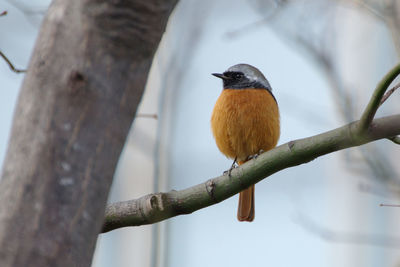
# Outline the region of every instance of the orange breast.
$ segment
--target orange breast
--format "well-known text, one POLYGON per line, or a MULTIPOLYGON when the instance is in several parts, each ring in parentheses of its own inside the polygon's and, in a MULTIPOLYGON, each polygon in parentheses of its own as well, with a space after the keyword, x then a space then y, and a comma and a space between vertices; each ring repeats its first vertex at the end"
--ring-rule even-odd
POLYGON ((211 120, 212 131, 219 149, 223 154, 232 159, 237 158, 238 161, 245 161, 248 156, 258 153, 261 149, 265 151, 269 150, 276 146, 280 134, 279 113, 278 107, 272 95, 267 91, 263 89, 246 89, 242 90, 226 89, 222 92, 215 105, 211 120))

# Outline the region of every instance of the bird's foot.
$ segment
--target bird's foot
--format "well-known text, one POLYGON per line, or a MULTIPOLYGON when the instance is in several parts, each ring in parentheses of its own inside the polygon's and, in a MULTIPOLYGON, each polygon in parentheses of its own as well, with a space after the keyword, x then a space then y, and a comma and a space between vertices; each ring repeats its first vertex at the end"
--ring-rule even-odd
POLYGON ((223 172, 223 175, 228 175, 230 178, 231 174, 231 171, 236 168, 238 167, 236 166, 232 166, 230 169, 223 172))
POLYGON ((260 155, 265 152, 263 151, 265 150, 260 149, 259 152, 253 155, 248 156, 247 159, 248 160, 255 159, 260 155))
POLYGON ((235 158, 229 170, 225 171, 224 171, 223 175, 229 175, 227 176, 231 177, 231 171, 237 167, 236 162, 237 159, 235 158))

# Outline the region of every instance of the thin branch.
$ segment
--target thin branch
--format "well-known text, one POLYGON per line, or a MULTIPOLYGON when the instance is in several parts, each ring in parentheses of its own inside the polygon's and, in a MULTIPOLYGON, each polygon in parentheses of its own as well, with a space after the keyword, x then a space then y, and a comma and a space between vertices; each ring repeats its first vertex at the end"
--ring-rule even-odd
POLYGON ((8 14, 8 10, 7 12, 6 10, 2 12, 1 11, 0 16, 4 16, 8 14))
POLYGON ((9 66, 11 70, 17 73, 25 73, 26 71, 27 70, 19 69, 15 68, 14 66, 8 58, 0 51, 0 55, 6 62, 9 66))
MULTIPOLYGON (((384 188, 380 187, 375 184, 374 185, 364 182, 362 182, 358 184, 358 190, 362 193, 368 194, 379 197, 383 197, 387 198, 388 197, 388 193, 387 188, 384 188)), ((393 185, 390 180, 388 183, 390 185, 386 186, 391 188, 389 193, 393 193, 394 195, 398 195, 400 192, 400 187, 397 183, 393 185)))
POLYGON ((283 169, 306 163, 320 156, 350 147, 359 146, 380 139, 400 134, 400 114, 374 120, 367 134, 358 132, 361 121, 354 122, 337 129, 314 136, 289 142, 262 154, 255 159, 247 162, 231 172, 231 176, 225 175, 211 179, 204 183, 179 191, 172 191, 165 193, 149 194, 138 199, 110 204, 106 210, 102 232, 107 232, 121 227, 136 226, 155 223, 178 215, 189 214, 195 211, 220 202, 238 193, 248 187, 283 169))
POLYGON ((394 92, 396 90, 400 87, 400 83, 399 83, 393 87, 385 93, 385 94, 382 98, 379 105, 382 105, 394 92))
POLYGON ((140 113, 136 115, 136 118, 140 117, 145 118, 150 118, 158 120, 156 119, 158 119, 158 115, 156 114, 155 114, 140 113))
POLYGON ((382 99, 387 89, 391 83, 400 73, 400 64, 398 64, 388 72, 378 84, 370 100, 361 117, 359 127, 359 132, 365 132, 369 127, 376 113, 376 112, 380 105, 382 99))
POLYGON ((318 236, 323 239, 327 241, 332 242, 354 244, 363 244, 379 246, 400 248, 400 238, 392 236, 377 235, 366 233, 348 232, 344 232, 330 229, 322 226, 305 215, 299 214, 295 220, 295 222, 301 226, 307 231, 318 236))
MULTIPOLYGON (((349 2, 351 4, 358 6, 363 9, 370 13, 370 14, 383 21, 385 21, 385 15, 381 14, 380 12, 370 5, 363 1, 359 0, 354 0, 349 2)), ((348 2, 347 1, 343 1, 344 4, 347 4, 348 2)))
POLYGON ((392 204, 380 204, 381 207, 400 207, 400 205, 392 204))

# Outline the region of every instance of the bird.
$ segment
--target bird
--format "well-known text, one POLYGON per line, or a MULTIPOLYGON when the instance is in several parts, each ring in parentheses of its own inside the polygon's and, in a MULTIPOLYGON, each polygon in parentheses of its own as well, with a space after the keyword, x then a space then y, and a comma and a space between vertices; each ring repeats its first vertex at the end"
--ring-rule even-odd
MULTIPOLYGON (((253 66, 248 64, 237 64, 230 67, 223 73, 213 73, 211 74, 223 80, 223 89, 214 106, 211 118, 211 127, 218 149, 227 157, 234 160, 231 168, 228 173, 233 169, 236 163, 240 165, 263 152, 270 150, 276 146, 280 135, 280 118, 278 105, 270 84, 260 70, 253 66)), ((255 205, 254 200, 255 186, 253 185, 239 193, 239 201, 237 215, 238 221, 253 221, 255 216, 255 205)))

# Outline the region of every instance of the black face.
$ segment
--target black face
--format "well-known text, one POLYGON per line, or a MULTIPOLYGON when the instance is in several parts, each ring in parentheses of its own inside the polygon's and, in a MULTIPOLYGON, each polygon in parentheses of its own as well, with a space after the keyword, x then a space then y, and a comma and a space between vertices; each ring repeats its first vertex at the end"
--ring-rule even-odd
POLYGON ((243 72, 237 72, 227 71, 222 74, 218 74, 214 73, 213 75, 223 80, 223 85, 224 89, 246 89, 250 88, 261 89, 265 89, 269 90, 271 89, 264 86, 264 85, 259 82, 250 80, 245 76, 243 72))
POLYGON ((242 72, 224 72, 223 75, 224 76, 223 80, 224 88, 233 88, 232 86, 236 87, 246 80, 248 81, 248 80, 244 75, 242 72))

